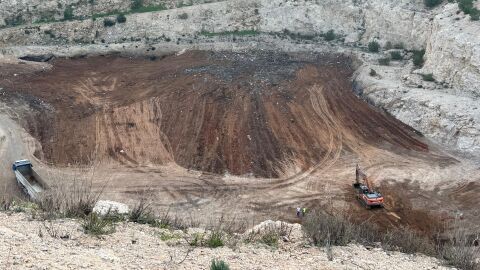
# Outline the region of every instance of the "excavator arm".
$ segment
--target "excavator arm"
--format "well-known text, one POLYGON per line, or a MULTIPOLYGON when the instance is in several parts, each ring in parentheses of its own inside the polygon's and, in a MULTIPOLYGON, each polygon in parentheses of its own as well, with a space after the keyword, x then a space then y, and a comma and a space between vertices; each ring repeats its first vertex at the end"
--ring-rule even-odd
POLYGON ((373 190, 372 188, 369 180, 368 177, 365 176, 364 179, 364 181, 369 191, 373 191, 373 190))

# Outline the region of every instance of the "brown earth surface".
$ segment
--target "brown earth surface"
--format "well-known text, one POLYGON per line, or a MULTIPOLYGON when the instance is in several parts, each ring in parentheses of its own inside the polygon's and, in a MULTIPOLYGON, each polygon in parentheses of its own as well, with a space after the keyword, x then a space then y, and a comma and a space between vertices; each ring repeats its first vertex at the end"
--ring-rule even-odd
POLYGON ((194 52, 154 59, 107 56, 54 60, 52 65, 33 68, 26 64, 12 64, 0 66, 0 86, 3 90, 2 101, 10 105, 16 113, 14 117, 42 146, 33 153, 39 162, 64 172, 69 171, 69 165, 103 164, 94 180, 96 187, 107 185, 105 196, 112 199, 135 201, 139 197, 148 195, 159 209, 171 209, 177 213, 194 213, 200 217, 228 214, 233 216, 256 219, 277 218, 294 220, 294 208, 301 205, 312 208, 321 206, 348 211, 359 220, 372 219, 382 226, 411 226, 423 231, 433 231, 442 219, 440 210, 474 210, 474 205, 465 202, 465 196, 477 201, 471 190, 480 190, 473 182, 470 190, 458 186, 425 192, 417 182, 434 186, 445 177, 451 177, 453 182, 464 182, 468 174, 459 161, 440 150, 409 127, 371 106, 353 94, 350 78, 353 73, 352 60, 342 55, 214 52, 194 52), (355 203, 351 184, 357 162, 363 165, 387 198, 387 208, 368 212, 355 203))
POLYGON ((412 150, 425 154, 429 149, 411 129, 400 122, 377 111, 353 95, 349 78, 353 72, 348 58, 316 55, 301 56, 266 53, 245 54, 193 52, 178 56, 170 56, 161 60, 135 59, 112 57, 96 57, 70 60, 58 58, 50 71, 17 76, 4 86, 27 99, 38 99, 52 106, 53 110, 39 112, 35 124, 29 123, 28 130, 42 143, 44 159, 58 165, 85 163, 95 160, 112 159, 127 165, 150 164, 163 164, 173 161, 186 168, 222 174, 228 172, 235 175, 249 174, 260 177, 278 177, 284 174, 287 166, 294 165, 305 171, 328 157, 335 157, 344 152, 361 154, 365 145, 401 151, 412 150))

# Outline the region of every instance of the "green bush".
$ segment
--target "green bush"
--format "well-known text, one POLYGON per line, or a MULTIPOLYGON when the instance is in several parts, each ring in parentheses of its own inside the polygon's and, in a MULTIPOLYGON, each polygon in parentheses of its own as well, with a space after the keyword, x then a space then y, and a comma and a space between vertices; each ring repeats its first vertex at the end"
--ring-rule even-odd
POLYGON ((424 81, 434 82, 435 80, 433 76, 434 75, 430 73, 428 74, 421 74, 422 77, 424 81))
POLYGON ((16 26, 21 25, 25 23, 25 21, 21 15, 18 15, 14 17, 5 18, 5 22, 7 26, 16 26))
POLYGON ((209 37, 222 36, 230 36, 228 35, 235 36, 251 36, 260 34, 261 33, 255 30, 241 30, 239 31, 237 30, 235 31, 215 32, 201 31, 199 34, 203 36, 209 37))
POLYGON ((188 240, 190 246, 198 247, 203 245, 203 241, 204 235, 203 233, 194 233, 193 236, 193 240, 192 238, 189 242, 188 240))
POLYGON ((404 44, 400 42, 401 43, 397 43, 392 47, 395 49, 402 49, 402 51, 405 47, 404 44))
POLYGON ((336 37, 336 33, 335 35, 334 30, 329 30, 324 36, 326 41, 331 41, 335 39, 336 37))
POLYGON ((393 47, 393 45, 389 40, 385 45, 384 49, 387 50, 391 50, 393 47))
POLYGON ((185 13, 183 13, 179 15, 178 16, 179 19, 184 20, 188 19, 188 14, 184 12, 185 13))
POLYGON ((398 51, 391 51, 390 54, 392 60, 403 60, 403 58, 402 54, 398 51))
POLYGON ((153 226, 157 226, 159 222, 157 220, 155 216, 154 216, 150 207, 145 201, 146 200, 141 200, 140 202, 136 204, 130 212, 128 218, 129 221, 141 224, 148 224, 153 226))
POLYGON ((131 8, 131 12, 134 13, 152 12, 157 11, 166 10, 167 8, 163 3, 158 5, 151 5, 145 6, 143 0, 132 0, 131 8))
POLYGON ((125 23, 127 19, 125 15, 124 14, 121 14, 117 15, 116 21, 119 23, 125 23))
POLYGON ((104 19, 103 23, 105 27, 111 27, 115 25, 116 23, 116 22, 110 19, 104 19))
POLYGON ((480 20, 480 10, 475 10, 474 12, 470 13, 471 19, 472 20, 476 21, 480 20))
POLYGON ((74 19, 73 11, 73 7, 72 6, 68 6, 64 11, 64 20, 70 20, 74 19))
POLYGON ((384 66, 388 66, 390 63, 390 58, 386 57, 387 58, 382 58, 378 59, 379 64, 384 66))
POLYGON ((271 230, 262 235, 261 240, 261 242, 269 246, 274 247, 278 247, 279 235, 276 231, 272 230, 271 230))
POLYGON ((143 7, 143 0, 132 0, 131 5, 131 9, 133 10, 137 10, 143 7))
POLYGON ((211 263, 210 270, 228 270, 230 269, 227 263, 222 260, 218 260, 218 261, 214 259, 211 263))
POLYGON ((476 9, 474 5, 474 0, 458 0, 458 5, 461 10, 466 14, 469 14, 472 20, 479 20, 480 18, 480 10, 476 9))
POLYGON ((424 2, 425 6, 431 8, 436 6, 443 2, 443 0, 424 0, 424 2))
POLYGON ((102 235, 113 233, 115 230, 114 224, 110 220, 104 219, 100 217, 95 213, 91 213, 91 214, 87 216, 84 220, 82 224, 82 228, 83 228, 85 233, 97 236, 102 235))
POLYGON ((424 58, 425 50, 414 50, 413 53, 413 62, 415 66, 419 67, 423 66, 424 62, 424 58))
POLYGON ((375 41, 372 41, 368 43, 368 50, 371 52, 379 52, 380 47, 379 43, 375 41))
POLYGON ((223 233, 219 231, 212 231, 210 235, 206 241, 206 246, 211 248, 215 248, 224 246, 223 237, 223 233))

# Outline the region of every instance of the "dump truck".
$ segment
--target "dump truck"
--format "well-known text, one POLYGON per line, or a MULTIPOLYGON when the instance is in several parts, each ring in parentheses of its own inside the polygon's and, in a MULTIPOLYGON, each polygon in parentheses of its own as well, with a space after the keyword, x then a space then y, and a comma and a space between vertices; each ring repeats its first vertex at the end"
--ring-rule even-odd
POLYGON ((44 192, 47 187, 46 183, 34 169, 32 163, 28 160, 18 160, 13 163, 12 168, 15 174, 18 183, 22 189, 25 193, 27 195, 33 200, 38 200, 41 193, 44 192))
POLYGON ((353 186, 356 191, 356 197, 358 200, 365 208, 370 209, 374 207, 384 207, 384 198, 381 193, 377 192, 373 189, 369 180, 366 174, 362 171, 357 164, 356 171, 356 178, 353 186))

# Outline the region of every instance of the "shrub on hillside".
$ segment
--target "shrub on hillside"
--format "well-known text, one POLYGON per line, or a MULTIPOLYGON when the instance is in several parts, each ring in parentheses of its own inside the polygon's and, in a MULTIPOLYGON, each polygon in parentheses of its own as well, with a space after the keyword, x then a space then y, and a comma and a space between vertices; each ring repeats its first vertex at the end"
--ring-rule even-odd
POLYGON ((325 40, 327 41, 331 41, 335 39, 336 37, 336 33, 335 35, 334 30, 329 30, 324 36, 325 40))
POLYGON ((184 20, 188 19, 188 17, 189 17, 187 13, 183 12, 185 13, 183 13, 179 15, 178 16, 179 19, 184 20))
POLYGON ((402 54, 398 51, 391 51, 390 54, 392 60, 402 60, 403 58, 402 54))
POLYGON ((217 260, 213 259, 211 263, 210 270, 228 270, 230 269, 227 263, 222 260, 217 260))
POLYGON ((343 246, 348 244, 354 241, 360 243, 367 244, 376 241, 378 234, 376 232, 375 226, 371 227, 364 225, 357 225, 351 222, 347 216, 341 215, 332 215, 323 211, 315 210, 304 218, 303 228, 307 236, 311 238, 315 245, 322 246, 332 245, 343 246))
POLYGON ((390 50, 394 47, 393 46, 392 42, 389 41, 385 44, 384 49, 386 50, 390 50))
POLYGON ((68 6, 64 11, 64 20, 72 20, 74 17, 73 11, 73 7, 72 6, 68 6))
POLYGON ((82 224, 82 228, 83 228, 85 233, 97 236, 107 234, 113 233, 115 230, 114 224, 110 220, 104 219, 96 214, 95 213, 91 213, 90 215, 86 217, 82 224))
POLYGON ((480 18, 480 10, 476 9, 474 5, 474 0, 458 0, 458 5, 461 10, 466 14, 468 14, 470 15, 472 20, 479 20, 480 18))
POLYGON ((132 0, 131 4, 131 8, 132 10, 136 10, 142 8, 143 6, 143 0, 132 0))
POLYGON ((214 232, 213 230, 206 241, 206 246, 211 248, 215 248, 224 246, 223 236, 223 232, 219 231, 220 230, 215 230, 214 232))
POLYGON ((21 15, 17 15, 17 16, 5 18, 5 24, 8 26, 17 26, 25 23, 25 21, 21 15))
POLYGON ((424 62, 424 58, 425 50, 414 50, 413 53, 413 62, 415 66, 419 67, 423 66, 424 62))
POLYGON ((436 249, 435 245, 428 237, 424 236, 419 233, 414 231, 407 228, 396 228, 388 231, 383 235, 382 240, 382 245, 384 249, 389 250, 397 250, 401 252, 409 254, 420 253, 431 256, 436 256, 436 249))
POLYGON ((107 18, 108 19, 104 19, 103 23, 105 27, 111 27, 115 25, 116 23, 115 21, 107 18))
POLYGON ((424 2, 425 6, 431 8, 436 6, 443 2, 443 0, 424 0, 424 2))
POLYGON ((430 73, 428 74, 421 74, 422 77, 424 81, 434 82, 435 80, 433 76, 434 75, 430 73))
POLYGON ((150 207, 146 202, 145 200, 140 200, 133 208, 130 212, 128 218, 129 221, 141 224, 148 224, 154 226, 156 226, 158 222, 152 211, 150 207))
POLYGON ((41 196, 38 202, 38 206, 43 213, 45 219, 49 219, 58 217, 79 218, 83 218, 91 213, 94 207, 103 191, 104 190, 94 191, 92 187, 92 183, 87 180, 76 180, 70 185, 51 188, 41 196))
POLYGON ((475 260, 480 257, 480 249, 475 247, 467 230, 465 224, 457 224, 460 222, 455 220, 455 224, 446 224, 445 228, 451 228, 440 242, 438 235, 426 235, 409 228, 398 228, 390 229, 385 232, 380 231, 376 225, 371 222, 366 221, 361 223, 356 223, 352 221, 346 216, 342 214, 330 214, 323 211, 315 210, 305 217, 303 224, 303 229, 306 235, 312 239, 315 245, 329 247, 329 245, 346 245, 353 242, 371 245, 380 242, 382 246, 385 250, 390 250, 399 251, 410 254, 420 253, 446 260, 448 264, 458 267, 462 269, 473 270, 479 269, 480 264, 475 260))
POLYGON ((400 42, 401 43, 397 43, 392 47, 395 49, 402 49, 402 51, 405 47, 404 44, 400 42))
POLYGON ((390 58, 386 57, 384 58, 382 58, 378 59, 379 64, 385 66, 391 65, 390 64, 390 58))
POLYGON ((116 21, 119 23, 125 23, 127 19, 125 15, 124 14, 121 14, 117 15, 116 21))
POLYGON ((368 50, 371 52, 379 52, 380 47, 379 43, 375 41, 372 41, 368 43, 368 50))

